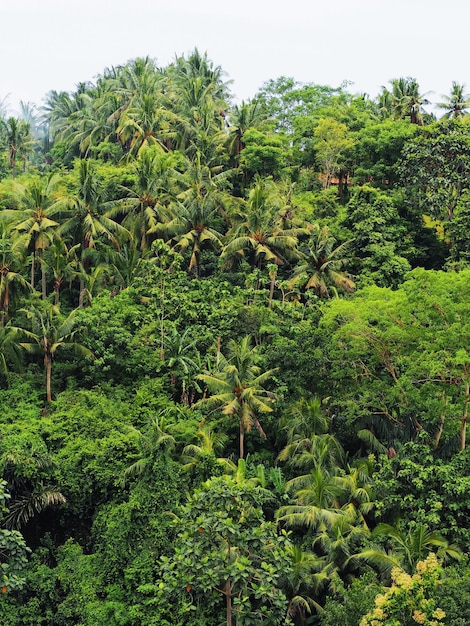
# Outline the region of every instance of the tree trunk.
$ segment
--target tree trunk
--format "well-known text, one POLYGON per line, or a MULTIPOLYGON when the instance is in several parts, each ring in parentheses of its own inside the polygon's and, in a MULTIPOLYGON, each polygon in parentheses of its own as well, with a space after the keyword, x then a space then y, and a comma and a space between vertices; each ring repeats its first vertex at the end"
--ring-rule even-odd
POLYGON ((240 421, 239 445, 239 458, 242 459, 244 458, 244 426, 242 421, 240 421))
POLYGON ((83 278, 80 278, 79 289, 79 299, 78 306, 79 308, 83 308, 84 299, 85 283, 83 278))
MULTIPOLYGON (((445 408, 441 411, 438 427, 438 429, 435 436, 434 443, 434 451, 438 448, 443 430, 444 423, 445 419, 445 408)), ((448 398, 446 397, 444 406, 446 407, 448 403, 448 398)))
POLYGON ((270 284, 269 298, 268 301, 268 308, 271 308, 272 304, 273 297, 275 285, 276 273, 272 272, 270 284))
POLYGON ((226 602, 226 626, 232 626, 232 595, 231 591, 230 582, 231 581, 227 580, 225 588, 226 602))
POLYGON ((32 289, 34 290, 35 280, 35 252, 33 252, 33 254, 31 266, 31 273, 30 284, 32 289))
MULTIPOLYGON (((43 262, 42 264, 41 262, 41 275, 42 295, 42 299, 46 301, 47 296, 46 285, 46 273, 43 262)), ((42 258, 42 253, 41 256, 42 258)))
POLYGON ((468 406, 470 398, 470 384, 468 380, 465 384, 465 391, 464 406, 461 423, 460 436, 460 448, 462 451, 465 450, 466 444, 466 428, 468 417, 468 406))
POLYGON ((52 401, 51 388, 51 377, 52 359, 51 355, 46 353, 44 357, 44 361, 46 373, 46 398, 48 404, 52 401))

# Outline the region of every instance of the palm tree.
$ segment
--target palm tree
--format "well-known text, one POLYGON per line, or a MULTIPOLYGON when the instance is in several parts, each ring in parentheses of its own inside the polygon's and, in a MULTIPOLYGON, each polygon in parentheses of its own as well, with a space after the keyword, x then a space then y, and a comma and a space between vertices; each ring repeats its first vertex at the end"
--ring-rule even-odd
POLYGON ((9 311, 12 286, 26 289, 30 288, 29 284, 20 272, 24 264, 23 258, 13 246, 11 238, 11 233, 8 231, 4 222, 0 222, 0 327, 3 327, 5 323, 9 318, 9 311))
POLYGON ((330 287, 339 288, 349 293, 353 292, 355 285, 350 274, 343 270, 348 261, 347 257, 343 256, 349 241, 335 247, 336 241, 326 225, 321 229, 317 226, 312 232, 305 251, 301 251, 302 257, 294 272, 290 282, 291 286, 300 285, 306 290, 311 289, 320 297, 328 297, 330 287))
POLYGON ((184 152, 191 158, 199 152, 203 154, 206 164, 215 159, 219 165, 224 153, 223 146, 226 140, 225 119, 229 95, 229 83, 223 81, 223 71, 220 66, 216 66, 208 59, 207 54, 202 55, 196 49, 187 56, 176 57, 174 62, 167 70, 170 81, 171 96, 173 105, 178 117, 178 122, 175 126, 175 147, 184 152))
POLYGON ((289 544, 286 549, 291 559, 292 567, 288 577, 283 580, 282 585, 288 599, 287 618, 295 621, 298 626, 305 626, 307 618, 314 610, 322 611, 322 606, 314 599, 328 582, 330 578, 327 569, 327 565, 324 558, 318 556, 312 552, 303 550, 299 545, 289 544))
POLYGON ((245 433, 255 426, 262 438, 267 438, 258 419, 259 414, 273 411, 271 405, 275 399, 275 394, 265 389, 264 385, 273 375, 275 370, 262 371, 260 367, 256 365, 256 348, 252 348, 250 336, 245 336, 239 344, 233 340, 229 341, 227 356, 219 353, 218 358, 219 370, 211 374, 200 374, 197 378, 203 381, 213 395, 202 399, 196 406, 203 404, 208 406, 222 407, 222 413, 237 418, 239 425, 239 457, 243 460, 245 451, 244 446, 245 433))
POLYGON ((245 146, 243 139, 245 133, 249 128, 258 127, 266 118, 266 113, 260 100, 254 99, 248 102, 242 101, 240 105, 236 104, 231 108, 229 115, 229 153, 235 156, 239 156, 245 146))
POLYGON ((290 405, 281 419, 280 426, 286 433, 288 445, 295 444, 295 442, 302 441, 313 436, 327 434, 329 427, 329 419, 325 414, 323 404, 319 398, 315 397, 304 397, 290 405))
MULTIPOLYGON (((107 215, 104 209, 104 205, 107 199, 107 191, 99 178, 95 167, 89 160, 81 159, 78 165, 78 184, 75 193, 62 200, 59 206, 68 213, 68 218, 62 223, 57 232, 62 236, 70 235, 74 244, 81 244, 81 261, 84 272, 88 274, 91 259, 90 250, 94 249, 98 242, 111 242, 115 247, 119 248, 119 237, 127 238, 130 234, 123 226, 107 215)), ((83 301, 85 286, 85 280, 82 276, 80 284, 79 307, 83 306, 83 301)))
POLYGON ((437 103, 437 107, 446 110, 441 119, 453 119, 461 117, 467 114, 470 106, 470 95, 465 93, 465 85, 453 81, 450 95, 442 95, 444 102, 437 103))
POLYGON ((123 224, 132 234, 142 251, 149 247, 151 240, 149 233, 162 219, 164 210, 169 204, 174 183, 172 179, 173 169, 171 155, 163 155, 153 150, 143 150, 133 165, 133 171, 136 177, 136 181, 133 189, 125 189, 125 196, 118 200, 107 203, 110 208, 106 211, 106 215, 113 219, 120 215, 124 216, 123 224))
POLYGON ((122 480, 123 486, 130 478, 141 477, 149 477, 151 473, 152 467, 157 455, 167 455, 173 448, 175 444, 175 439, 171 433, 171 425, 166 420, 164 416, 160 416, 152 419, 149 424, 147 429, 144 433, 134 428, 132 428, 138 438, 137 446, 138 450, 138 459, 125 470, 122 480))
POLYGON ((33 451, 26 454, 17 451, 6 454, 2 459, 3 473, 11 499, 8 505, 8 511, 3 519, 4 526, 8 529, 14 529, 18 530, 25 526, 29 521, 47 508, 65 503, 66 499, 58 487, 45 483, 43 474, 50 473, 53 468, 53 464, 50 456, 33 451))
POLYGON ((222 433, 215 433, 208 424, 202 423, 196 434, 200 444, 189 444, 185 446, 182 453, 181 460, 185 469, 192 470, 200 459, 208 456, 213 458, 222 466, 231 467, 230 461, 225 458, 217 457, 217 454, 222 451, 226 444, 228 437, 222 433))
POLYGON ((41 262, 53 276, 54 305, 58 305, 60 298, 60 292, 65 282, 71 283, 79 274, 79 268, 78 251, 81 244, 76 244, 69 248, 65 242, 57 236, 52 242, 41 261, 41 262))
POLYGON ((169 129, 176 118, 174 114, 167 106, 160 91, 153 90, 149 93, 140 94, 131 100, 130 106, 125 109, 121 116, 116 132, 122 145, 126 146, 128 158, 137 158, 146 148, 154 146, 160 147, 162 151, 166 150, 166 141, 169 136, 169 129))
POLYGON ((227 243, 220 257, 230 266, 246 256, 259 269, 268 261, 279 265, 295 257, 297 253, 298 237, 306 232, 304 228, 286 228, 283 223, 284 205, 282 196, 272 181, 257 177, 254 185, 250 190, 248 199, 243 210, 231 217, 235 223, 227 234, 227 243))
POLYGON ((32 137, 30 124, 20 119, 10 117, 6 120, 0 119, 0 126, 5 136, 9 154, 9 162, 13 178, 16 178, 17 168, 17 158, 23 159, 25 169, 27 157, 33 150, 34 141, 32 137))
POLYGON ((409 117, 412 124, 423 125, 423 106, 428 105, 430 101, 425 98, 426 94, 420 94, 419 86, 416 79, 408 77, 406 78, 400 78, 391 80, 392 90, 391 95, 393 116, 399 119, 403 119, 409 117))
POLYGON ((76 335, 79 330, 76 319, 76 310, 72 311, 66 318, 62 317, 58 306, 47 304, 45 306, 22 310, 31 324, 31 329, 23 329, 27 336, 28 341, 21 341, 20 345, 28 352, 42 354, 46 375, 46 399, 49 404, 52 400, 51 387, 51 378, 52 364, 57 352, 67 348, 73 350, 77 355, 93 357, 93 352, 75 340, 76 335))
POLYGON ((346 489, 343 478, 330 471, 320 467, 315 467, 311 472, 296 477, 287 482, 287 488, 294 493, 295 504, 284 505, 280 508, 277 515, 278 520, 288 526, 310 528, 320 531, 326 528, 331 528, 339 516, 344 515, 344 511, 341 511, 341 498, 346 493, 346 489))
POLYGON ((45 251, 53 240, 59 223, 53 219, 60 213, 61 207, 55 194, 60 178, 59 174, 51 174, 45 177, 32 179, 26 187, 19 184, 16 188, 16 198, 20 209, 4 211, 5 217, 11 221, 11 228, 20 234, 14 246, 20 246, 26 250, 32 249, 31 274, 30 284, 33 290, 35 286, 35 279, 36 259, 41 263, 41 287, 43 300, 47 297, 46 288, 46 266, 41 262, 45 251))
POLYGON ((174 248, 181 252, 190 251, 189 271, 193 270, 198 278, 200 276, 202 251, 207 246, 222 247, 222 234, 218 229, 223 224, 222 217, 223 210, 228 198, 225 189, 228 183, 228 172, 213 173, 210 167, 204 164, 199 152, 192 161, 188 161, 186 170, 183 175, 175 172, 176 182, 182 189, 177 195, 167 211, 167 219, 148 231, 149 233, 156 232, 167 239, 175 242, 174 248))
POLYGON ((166 366, 170 369, 171 386, 175 388, 178 375, 185 374, 192 372, 196 373, 197 367, 195 360, 195 346, 198 340, 191 340, 190 335, 191 328, 188 326, 181 332, 174 327, 172 329, 171 334, 167 334, 164 338, 164 357, 166 366))
POLYGON ((413 528, 406 531, 388 524, 381 523, 372 532, 372 538, 384 537, 389 545, 389 549, 379 546, 366 549, 357 554, 353 555, 353 559, 361 559, 378 568, 383 575, 388 577, 393 567, 403 569, 409 573, 413 573, 418 562, 425 559, 429 552, 435 550, 439 558, 446 558, 461 559, 462 553, 458 547, 450 544, 439 532, 430 530, 426 525, 418 524, 413 528))
POLYGON ((13 326, 9 323, 0 328, 0 371, 8 382, 7 376, 9 371, 9 364, 18 372, 21 368, 20 340, 21 340, 23 334, 21 329, 13 326))

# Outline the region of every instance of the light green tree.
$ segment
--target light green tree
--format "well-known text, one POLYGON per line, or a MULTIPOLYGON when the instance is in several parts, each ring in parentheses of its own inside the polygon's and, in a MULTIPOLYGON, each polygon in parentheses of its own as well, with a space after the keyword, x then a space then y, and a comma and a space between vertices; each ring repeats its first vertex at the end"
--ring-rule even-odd
POLYGON ((350 134, 346 125, 332 118, 321 117, 314 131, 314 146, 316 154, 316 159, 323 172, 323 187, 328 188, 331 183, 331 178, 343 168, 345 161, 345 154, 347 150, 353 147, 354 141, 350 134))

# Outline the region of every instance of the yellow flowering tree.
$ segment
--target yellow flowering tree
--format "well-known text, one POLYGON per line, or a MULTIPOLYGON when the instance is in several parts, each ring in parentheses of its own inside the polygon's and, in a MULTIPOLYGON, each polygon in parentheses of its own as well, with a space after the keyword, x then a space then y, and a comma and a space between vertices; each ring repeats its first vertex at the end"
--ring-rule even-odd
POLYGON ((418 624, 426 626, 441 626, 445 617, 444 611, 437 606, 434 593, 439 583, 442 571, 441 567, 435 554, 431 552, 426 559, 418 562, 415 574, 411 575, 400 568, 392 568, 392 585, 383 592, 377 595, 375 599, 375 607, 360 621, 360 626, 414 626, 418 624))

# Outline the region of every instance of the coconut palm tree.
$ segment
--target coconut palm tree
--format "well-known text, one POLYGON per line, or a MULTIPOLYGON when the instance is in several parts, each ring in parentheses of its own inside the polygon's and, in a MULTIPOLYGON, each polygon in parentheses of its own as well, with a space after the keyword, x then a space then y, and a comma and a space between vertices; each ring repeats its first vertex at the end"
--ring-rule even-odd
POLYGON ((164 338, 164 353, 165 365, 169 368, 171 385, 175 389, 178 376, 187 374, 192 371, 195 376, 197 369, 197 365, 195 360, 195 346, 198 341, 190 338, 191 327, 187 326, 181 333, 176 327, 172 327, 171 334, 167 334, 164 338))
POLYGON ((18 158, 23 160, 25 170, 27 158, 33 149, 34 141, 31 132, 30 124, 21 119, 10 117, 5 120, 0 117, 0 127, 4 134, 9 154, 9 163, 13 179, 16 178, 17 170, 17 164, 18 158))
POLYGON ((282 195, 272 181, 257 177, 253 186, 250 190, 246 205, 239 211, 231 216, 234 225, 230 229, 226 237, 227 241, 221 256, 226 265, 232 265, 246 256, 250 263, 259 269, 265 264, 269 262, 280 265, 296 257, 297 253, 298 237, 306 232, 304 228, 286 228, 283 222, 285 208, 282 195))
POLYGON ((310 528, 317 531, 331 527, 339 516, 344 514, 341 510, 341 498, 345 493, 346 489, 342 477, 333 472, 320 467, 316 467, 311 472, 296 477, 287 482, 286 486, 293 495, 295 503, 280 507, 277 516, 279 521, 288 526, 310 528))
POLYGON ((0 370, 7 382, 8 387, 8 380, 7 376, 11 366, 14 370, 19 371, 21 370, 21 351, 20 342, 23 335, 22 329, 15 327, 8 323, 0 328, 0 370))
POLYGON ((321 298, 329 297, 331 288, 338 288, 349 293, 353 292, 355 285, 350 274, 342 269, 347 265, 348 259, 344 254, 347 248, 348 242, 335 246, 337 240, 331 235, 327 225, 321 228, 317 226, 313 230, 304 250, 301 251, 301 260, 295 268, 290 282, 291 286, 301 286, 306 290, 311 289, 321 298))
POLYGON ((299 545, 289 544, 286 549, 291 559, 292 568, 288 576, 282 582, 282 586, 288 600, 287 617, 299 626, 305 626, 307 618, 316 610, 321 611, 323 607, 314 599, 329 582, 330 578, 327 565, 324 558, 318 556, 311 551, 303 550, 299 545))
POLYGON ((175 127, 175 138, 172 142, 176 148, 184 152, 191 158, 199 152, 204 154, 206 164, 213 158, 220 160, 223 153, 223 145, 226 139, 225 124, 226 111, 228 107, 229 91, 229 82, 224 82, 224 73, 220 66, 216 66, 208 59, 207 54, 203 55, 196 49, 187 56, 176 57, 175 62, 166 69, 170 80, 170 88, 173 105, 178 117, 178 122, 175 127))
POLYGON ((229 343, 226 357, 223 353, 218 353, 218 372, 197 375, 197 379, 203 381, 212 395, 199 401, 195 406, 204 405, 211 407, 222 408, 222 413, 238 419, 239 428, 239 457, 243 460, 245 452, 245 433, 250 431, 254 425, 262 438, 267 438, 259 420, 259 414, 271 412, 276 395, 263 386, 273 375, 275 370, 262 371, 256 363, 257 351, 251 345, 251 338, 247 336, 238 343, 232 339, 229 343))
POLYGON ((5 323, 9 318, 9 311, 12 287, 26 290, 31 287, 27 281, 20 272, 23 268, 24 264, 24 257, 18 250, 13 247, 11 232, 7 230, 6 224, 0 221, 0 327, 3 327, 5 323))
POLYGON ((221 433, 217 433, 212 430, 208 424, 202 423, 199 428, 196 434, 199 444, 189 444, 184 447, 181 458, 184 468, 190 471, 197 465, 198 460, 208 456, 215 459, 217 463, 224 467, 231 468, 231 462, 227 459, 216 456, 222 451, 226 444, 228 439, 227 435, 221 433))
POLYGON ((401 77, 391 81, 392 89, 392 108, 394 117, 401 119, 409 117, 412 124, 423 125, 423 106, 429 105, 429 101, 426 97, 426 94, 421 94, 417 80, 409 77, 405 78, 401 77))
POLYGON ((175 447, 175 439, 171 433, 171 424, 168 423, 164 416, 160 416, 152 419, 149 423, 146 431, 142 432, 134 428, 131 428, 137 436, 138 459, 126 469, 122 478, 123 486, 130 478, 143 478, 151 476, 152 467, 155 460, 158 455, 167 455, 175 447))
POLYGON ((437 107, 442 109, 446 112, 442 115, 442 119, 452 119, 459 118, 467 114, 470 107, 470 95, 465 92, 465 84, 461 84, 454 81, 453 80, 450 94, 441 96, 444 100, 443 102, 437 103, 437 107))
POLYGON ((23 330, 26 335, 27 341, 21 341, 20 344, 27 352, 42 355, 46 374, 46 399, 49 404, 52 400, 51 381, 52 364, 58 352, 69 348, 79 355, 93 357, 91 350, 74 340, 79 331, 76 318, 76 310, 72 311, 66 318, 62 317, 58 306, 46 303, 41 307, 34 307, 22 310, 30 322, 30 328, 23 330))
MULTIPOLYGON (((80 244, 81 262, 85 274, 90 271, 92 257, 90 253, 100 242, 104 244, 110 243, 119 249, 120 237, 126 239, 130 234, 122 225, 107 215, 104 207, 107 200, 107 190, 98 176, 96 168, 90 161, 83 159, 78 162, 78 182, 76 191, 63 199, 58 205, 67 215, 57 232, 63 237, 70 237, 72 245, 80 244)), ((82 275, 80 282, 79 307, 83 306, 83 302, 85 286, 85 279, 82 275)))
MULTIPOLYGON (((44 252, 51 244, 56 233, 59 222, 54 219, 60 214, 61 208, 57 198, 56 191, 60 178, 59 174, 54 173, 42 178, 33 178, 26 186, 17 185, 15 189, 15 197, 19 208, 15 210, 6 210, 3 215, 10 221, 11 227, 18 235, 15 246, 32 252, 30 285, 33 290, 35 286, 35 278, 36 262, 43 260, 44 252)), ((41 263, 41 288, 43 300, 47 297, 46 286, 46 266, 41 263)))
POLYGON ((53 281, 54 302, 55 306, 59 304, 61 290, 66 281, 70 285, 75 278, 80 274, 80 267, 78 254, 80 247, 80 243, 70 247, 60 238, 56 237, 46 251, 44 257, 40 259, 41 265, 45 266, 48 272, 52 275, 53 281))
POLYGON ((230 109, 228 127, 229 133, 228 147, 230 155, 239 156, 245 146, 243 139, 245 133, 249 128, 258 127, 262 122, 266 120, 266 114, 261 101, 256 99, 247 102, 243 101, 239 104, 236 104, 230 109))
POLYGON ((352 557, 356 559, 360 559, 377 568, 384 577, 388 578, 393 567, 397 567, 410 573, 414 572, 418 561, 424 560, 430 551, 436 551, 438 557, 446 559, 451 558, 459 560, 463 552, 456 546, 450 544, 439 532, 430 530, 426 525, 418 524, 412 529, 405 530, 382 522, 372 531, 372 538, 376 539, 381 538, 385 539, 386 543, 363 550, 352 557))
POLYGON ((124 216, 122 223, 133 236, 141 250, 147 249, 152 241, 150 233, 163 218, 163 212, 168 206, 174 190, 174 181, 171 175, 174 173, 172 155, 162 155, 156 150, 143 150, 133 165, 132 169, 136 177, 135 185, 130 189, 124 188, 125 194, 123 198, 108 202, 106 214, 109 218, 114 219, 119 216, 124 216))
POLYGON ((175 173, 175 181, 181 190, 176 196, 166 212, 166 219, 150 229, 149 233, 155 232, 169 241, 174 242, 174 248, 178 251, 190 253, 189 266, 189 271, 193 270, 198 278, 200 277, 201 265, 201 257, 203 249, 208 246, 221 248, 223 234, 219 230, 223 225, 222 215, 229 197, 226 191, 228 184, 228 172, 214 173, 211 168, 204 164, 199 152, 194 159, 187 162, 186 171, 182 174, 175 173))
POLYGON ((53 470, 53 463, 50 455, 32 451, 26 454, 19 451, 6 453, 1 460, 3 471, 3 476, 7 483, 7 489, 11 496, 8 506, 8 510, 3 519, 3 523, 6 528, 19 530, 35 517, 47 508, 65 503, 66 499, 58 487, 48 483, 45 478, 53 470))

